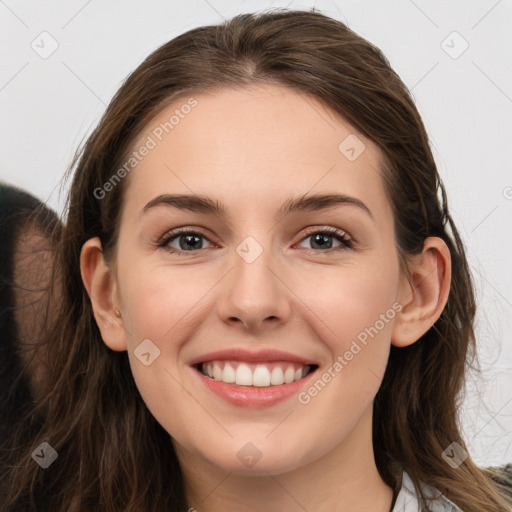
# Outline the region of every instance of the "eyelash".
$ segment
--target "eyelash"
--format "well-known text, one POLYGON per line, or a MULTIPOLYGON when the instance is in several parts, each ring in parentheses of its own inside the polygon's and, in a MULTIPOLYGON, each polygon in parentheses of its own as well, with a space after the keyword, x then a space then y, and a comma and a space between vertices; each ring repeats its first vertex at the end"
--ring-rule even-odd
MULTIPOLYGON (((323 250, 303 249, 309 253, 325 253, 330 254, 341 250, 352 249, 354 248, 353 240, 342 230, 332 227, 326 227, 320 228, 316 227, 306 228, 305 236, 299 241, 299 243, 314 234, 324 234, 335 238, 341 242, 341 246, 323 250)), ((171 253, 180 254, 186 253, 193 254, 203 249, 198 249, 189 251, 185 251, 178 249, 169 247, 168 244, 174 239, 184 234, 194 234, 204 238, 211 242, 208 237, 196 230, 191 228, 180 228, 169 232, 156 243, 158 247, 162 248, 171 253)))

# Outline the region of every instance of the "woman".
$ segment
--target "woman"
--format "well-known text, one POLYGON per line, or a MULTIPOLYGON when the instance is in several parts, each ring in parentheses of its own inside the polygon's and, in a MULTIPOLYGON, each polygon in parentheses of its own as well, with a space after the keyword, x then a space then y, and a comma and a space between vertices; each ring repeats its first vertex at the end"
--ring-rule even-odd
POLYGON ((488 472, 477 467, 468 455, 456 421, 465 368, 474 351, 474 296, 463 246, 450 214, 422 121, 408 92, 381 52, 341 23, 315 12, 280 11, 258 15, 241 15, 222 25, 193 29, 157 49, 126 80, 77 158, 57 264, 65 283, 62 312, 49 340, 52 380, 50 391, 33 412, 45 409, 47 420, 34 440, 12 460, 5 497, 7 510, 226 510, 346 510, 371 511, 448 510, 504 512, 511 506, 488 472))

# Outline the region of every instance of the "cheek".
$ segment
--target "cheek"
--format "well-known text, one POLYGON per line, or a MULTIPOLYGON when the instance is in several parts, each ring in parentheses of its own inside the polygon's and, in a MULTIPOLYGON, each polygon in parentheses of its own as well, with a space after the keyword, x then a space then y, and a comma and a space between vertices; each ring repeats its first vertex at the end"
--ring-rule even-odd
POLYGON ((197 331, 197 325, 190 322, 197 322, 197 315, 203 305, 202 300, 214 283, 214 279, 209 282, 205 275, 193 271, 191 267, 174 268, 161 266, 145 266, 134 261, 127 261, 120 265, 120 289, 122 293, 123 315, 126 320, 126 331, 129 359, 133 377, 144 402, 156 420, 174 435, 183 435, 184 424, 189 428, 194 421, 187 417, 193 413, 187 409, 193 408, 194 403, 187 400, 188 396, 181 385, 180 350, 197 331), (148 352, 151 363, 146 365, 137 357, 148 352), (180 411, 179 418, 168 413, 178 407, 180 411), (138 348, 142 346, 146 347, 143 352, 138 348))
POLYGON ((369 261, 365 266, 319 268, 316 272, 306 272, 294 282, 294 291, 312 311, 311 321, 316 316, 315 324, 324 324, 321 331, 324 341, 328 340, 332 350, 337 352, 347 350, 350 342, 361 334, 360 338, 364 340, 364 333, 374 325, 383 337, 389 337, 396 311, 392 308, 397 298, 398 270, 392 266, 383 269, 369 261))
POLYGON ((183 399, 183 389, 179 384, 183 364, 182 349, 200 331, 202 322, 212 313, 211 292, 218 280, 218 274, 190 266, 178 267, 146 265, 131 260, 120 263, 119 273, 128 351, 132 373, 138 388, 147 406, 158 420, 165 422, 169 420, 165 415, 169 405, 179 403, 180 410, 187 406, 183 399), (150 355, 144 357, 152 362, 146 366, 137 357, 150 351, 150 355))
POLYGON ((395 278, 383 279, 378 275, 373 275, 368 273, 365 277, 358 280, 345 288, 346 293, 340 299, 342 310, 340 317, 345 326, 339 326, 341 331, 352 340, 359 340, 363 345, 368 338, 382 341, 389 340, 395 314, 393 306, 396 300, 396 282, 395 278))
POLYGON ((323 425, 325 438, 319 449, 329 448, 348 436, 371 406, 373 400, 378 391, 386 368, 389 355, 391 332, 395 311, 392 307, 393 301, 391 296, 384 294, 377 300, 375 288, 368 288, 374 294, 364 294, 364 287, 353 289, 353 295, 348 288, 345 293, 339 295, 339 302, 329 321, 329 326, 337 334, 323 340, 330 350, 331 358, 318 372, 317 376, 297 397, 300 404, 303 421, 308 423, 306 428, 315 428, 319 425, 323 425), (385 320, 381 320, 380 314, 384 315, 385 320))
POLYGON ((314 313, 308 322, 317 326, 319 339, 328 347, 331 359, 319 376, 326 385, 319 383, 315 389, 307 390, 301 403, 307 403, 320 394, 325 397, 315 402, 334 402, 353 412, 353 417, 358 417, 359 409, 372 400, 378 389, 387 364, 389 353, 392 329, 399 306, 397 300, 398 266, 390 265, 384 269, 374 260, 367 265, 350 268, 334 268, 328 272, 323 271, 322 279, 316 280, 308 279, 309 285, 304 281, 295 290, 314 313), (311 282, 315 282, 315 286, 311 287, 311 282))
POLYGON ((157 342, 171 339, 179 339, 188 321, 187 314, 193 314, 197 308, 201 308, 207 294, 218 279, 215 275, 192 265, 186 266, 175 266, 155 265, 142 259, 138 262, 134 260, 130 261, 120 262, 119 268, 120 286, 123 309, 126 313, 126 326, 130 345, 146 338, 150 338, 157 342))

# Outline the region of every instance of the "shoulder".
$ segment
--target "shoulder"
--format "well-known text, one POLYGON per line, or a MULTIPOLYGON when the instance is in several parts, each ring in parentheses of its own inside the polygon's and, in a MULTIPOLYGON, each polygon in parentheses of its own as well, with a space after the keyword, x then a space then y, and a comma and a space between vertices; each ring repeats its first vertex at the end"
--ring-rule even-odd
MULTIPOLYGON (((392 512, 416 512, 420 511, 420 502, 413 483, 408 474, 404 470, 402 477, 402 485, 392 512)), ((443 495, 435 488, 425 484, 421 484, 421 488, 424 495, 433 501, 429 501, 432 512, 463 512, 460 508, 443 495)))

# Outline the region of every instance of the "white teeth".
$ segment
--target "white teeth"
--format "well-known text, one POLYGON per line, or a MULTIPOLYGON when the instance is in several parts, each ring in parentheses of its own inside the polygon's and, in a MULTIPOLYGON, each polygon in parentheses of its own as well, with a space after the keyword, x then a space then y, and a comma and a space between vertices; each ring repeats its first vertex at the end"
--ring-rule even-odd
POLYGON ((253 364, 240 363, 236 361, 227 362, 219 361, 212 361, 202 364, 201 369, 203 374, 217 381, 244 386, 267 387, 292 383, 305 377, 310 370, 310 366, 285 363, 253 364))
POLYGON ((213 378, 218 381, 221 381, 223 372, 221 368, 217 365, 214 365, 213 368, 213 378))
POLYGON ((272 385, 280 385, 284 384, 284 376, 282 368, 278 367, 275 367, 272 371, 270 379, 272 385))
POLYGON ((295 371, 293 367, 291 366, 289 366, 284 373, 284 380, 286 384, 293 382, 295 377, 295 371))
POLYGON ((241 363, 238 367, 236 371, 236 385, 243 385, 252 386, 253 382, 252 381, 252 372, 249 366, 243 363, 241 363))
POLYGON ((228 363, 226 363, 222 374, 222 381, 228 383, 235 383, 236 381, 236 373, 234 368, 228 363))
POLYGON ((253 379, 252 386, 265 387, 270 386, 271 382, 271 377, 270 372, 268 368, 262 365, 258 365, 254 371, 252 379, 253 379))

